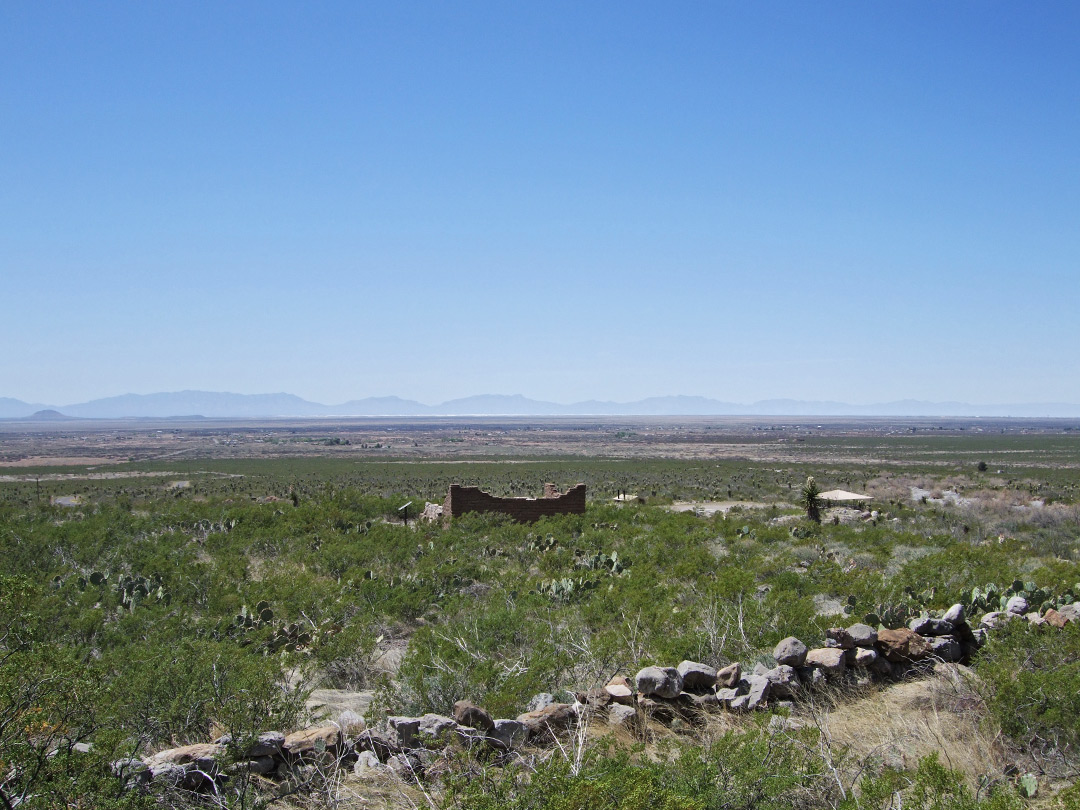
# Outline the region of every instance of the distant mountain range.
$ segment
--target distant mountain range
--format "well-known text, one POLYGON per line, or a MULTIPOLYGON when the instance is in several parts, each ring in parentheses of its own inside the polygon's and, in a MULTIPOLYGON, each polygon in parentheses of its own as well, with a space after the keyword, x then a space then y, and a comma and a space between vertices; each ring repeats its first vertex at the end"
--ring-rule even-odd
POLYGON ((28 403, 0 396, 0 419, 54 420, 65 418, 163 418, 180 417, 235 418, 387 416, 555 416, 559 415, 638 416, 742 415, 755 416, 893 416, 1080 417, 1080 404, 1040 403, 994 405, 909 400, 863 405, 829 401, 807 401, 788 399, 763 400, 749 404, 730 403, 698 396, 654 397, 627 403, 594 400, 569 404, 532 400, 519 395, 478 395, 430 405, 393 396, 364 398, 335 405, 323 405, 286 393, 252 395, 198 391, 185 391, 169 393, 129 394, 62 406, 28 403))

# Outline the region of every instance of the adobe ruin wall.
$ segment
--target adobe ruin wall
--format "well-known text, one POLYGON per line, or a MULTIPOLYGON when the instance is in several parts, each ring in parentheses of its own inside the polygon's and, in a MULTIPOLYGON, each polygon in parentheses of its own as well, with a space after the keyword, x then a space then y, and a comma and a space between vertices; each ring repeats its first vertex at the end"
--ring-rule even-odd
POLYGON ((553 483, 545 483, 543 496, 539 498, 505 498, 494 496, 476 487, 451 485, 443 505, 442 518, 456 517, 469 512, 492 512, 504 514, 519 522, 533 522, 543 517, 568 514, 584 514, 586 504, 586 485, 581 483, 560 494, 553 483))

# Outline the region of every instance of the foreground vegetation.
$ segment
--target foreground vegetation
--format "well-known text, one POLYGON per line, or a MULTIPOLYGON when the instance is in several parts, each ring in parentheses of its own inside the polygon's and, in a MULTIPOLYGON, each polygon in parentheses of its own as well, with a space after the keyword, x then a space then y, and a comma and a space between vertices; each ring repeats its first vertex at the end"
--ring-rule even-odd
MULTIPOLYGON (((268 728, 292 728, 305 721, 305 691, 315 687, 376 691, 369 724, 388 714, 446 713, 465 696, 501 717, 518 715, 534 694, 591 688, 646 664, 690 659, 713 665, 761 660, 784 635, 817 640, 836 623, 945 608, 972 589, 1021 581, 1047 593, 1080 593, 1080 511, 1075 502, 1075 478, 1034 467, 1006 478, 967 467, 959 471, 856 469, 813 471, 822 486, 870 487, 877 495, 875 520, 836 524, 799 519, 795 502, 808 470, 726 462, 537 462, 509 465, 327 464, 310 461, 219 462, 210 470, 179 466, 153 478, 39 484, 25 481, 0 485, 0 543, 6 559, 0 582, 0 806, 158 806, 158 796, 125 790, 108 768, 116 759, 227 734, 242 740, 268 728), (398 507, 436 495, 451 478, 508 494, 536 494, 543 480, 590 483, 594 498, 587 512, 522 527, 493 516, 466 516, 446 526, 400 522, 398 507), (758 501, 770 505, 704 517, 663 508, 681 497, 758 501), (395 676, 376 664, 381 653, 406 647, 395 676), (622 491, 641 494, 648 503, 620 506, 597 497, 622 491), (943 488, 971 498, 958 506, 933 502, 943 488), (73 506, 52 506, 52 495, 79 495, 73 506), (916 483, 931 493, 925 503, 909 494, 916 483)), ((869 807, 921 807, 1009 807, 1021 801, 1001 766, 1037 773, 1067 803, 1080 759, 1080 632, 1071 626, 1053 635, 1017 625, 996 636, 976 665, 987 721, 1002 731, 1002 760, 973 775, 926 757, 905 771, 863 761, 844 764, 844 751, 823 748, 821 728, 778 734, 767 718, 707 735, 689 729, 668 739, 597 743, 533 760, 528 771, 492 769, 480 754, 463 752, 442 785, 421 801, 449 806, 542 808, 869 807)), ((213 800, 226 806, 254 806, 272 796, 237 790, 213 800)), ((313 804, 328 798, 310 795, 278 800, 313 804)))

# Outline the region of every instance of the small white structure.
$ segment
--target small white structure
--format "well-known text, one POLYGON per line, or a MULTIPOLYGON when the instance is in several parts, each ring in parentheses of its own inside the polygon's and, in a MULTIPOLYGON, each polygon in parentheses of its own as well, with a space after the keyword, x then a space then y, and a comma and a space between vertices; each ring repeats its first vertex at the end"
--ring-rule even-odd
POLYGON ((835 502, 849 502, 868 501, 872 500, 871 496, 851 492, 838 489, 820 493, 819 498, 826 501, 835 502))

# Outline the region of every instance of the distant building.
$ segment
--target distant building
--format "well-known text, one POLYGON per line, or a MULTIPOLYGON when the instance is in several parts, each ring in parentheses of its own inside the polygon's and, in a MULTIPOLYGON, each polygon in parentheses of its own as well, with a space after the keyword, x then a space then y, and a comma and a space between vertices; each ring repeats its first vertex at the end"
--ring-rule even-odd
POLYGON ((871 501, 872 497, 870 496, 837 489, 820 493, 819 497, 821 500, 834 503, 871 501))

